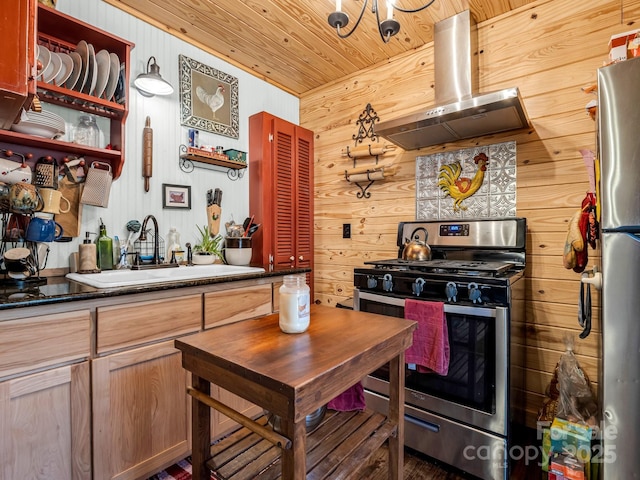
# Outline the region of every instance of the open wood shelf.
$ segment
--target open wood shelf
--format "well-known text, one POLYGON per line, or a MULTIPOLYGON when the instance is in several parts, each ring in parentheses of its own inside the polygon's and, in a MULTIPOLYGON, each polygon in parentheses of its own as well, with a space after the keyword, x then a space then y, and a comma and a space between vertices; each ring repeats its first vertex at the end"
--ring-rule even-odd
MULTIPOLYGON (((306 452, 307 480, 358 478, 359 470, 390 436, 396 435, 398 427, 382 414, 368 410, 364 412, 337 412, 327 409, 327 414, 319 426, 307 435, 306 442, 306 452)), ((280 479, 282 466, 280 461, 281 449, 246 428, 240 428, 211 447, 212 458, 207 462, 207 466, 224 480, 245 480, 257 478, 263 480, 273 480, 280 479)), ((268 424, 265 416, 255 420, 262 425, 268 424)))
POLYGON ((199 155, 191 154, 183 154, 179 156, 183 160, 188 160, 192 162, 198 162, 233 169, 242 169, 247 168, 247 164, 243 162, 231 161, 233 160, 218 158, 213 158, 199 155))

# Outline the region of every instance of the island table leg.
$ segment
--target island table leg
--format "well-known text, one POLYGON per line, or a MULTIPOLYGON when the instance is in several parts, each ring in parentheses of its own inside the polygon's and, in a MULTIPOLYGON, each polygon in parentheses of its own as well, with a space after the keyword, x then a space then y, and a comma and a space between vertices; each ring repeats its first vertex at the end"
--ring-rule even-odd
MULTIPOLYGON (((206 462, 210 456, 211 442, 211 410, 209 406, 192 397, 192 480, 210 480, 210 472, 206 465, 206 462)), ((192 373, 192 387, 209 396, 210 394, 210 382, 192 373)))
POLYGON ((389 411, 388 413, 390 421, 397 424, 397 435, 389 437, 389 465, 388 476, 389 480, 403 480, 404 456, 404 413, 405 391, 405 367, 404 362, 405 356, 403 351, 396 357, 391 360, 389 364, 389 411))

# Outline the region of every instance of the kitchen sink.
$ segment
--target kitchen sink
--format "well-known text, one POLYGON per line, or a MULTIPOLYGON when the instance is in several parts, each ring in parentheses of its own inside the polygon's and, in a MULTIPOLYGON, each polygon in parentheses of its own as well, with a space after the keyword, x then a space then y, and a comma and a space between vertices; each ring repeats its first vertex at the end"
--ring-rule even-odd
POLYGON ((84 274, 70 273, 66 275, 68 279, 100 289, 120 287, 184 281, 223 276, 235 276, 247 274, 265 272, 263 268, 255 267, 215 264, 207 265, 181 266, 177 268, 170 268, 146 270, 131 270, 127 269, 106 271, 99 273, 84 274))

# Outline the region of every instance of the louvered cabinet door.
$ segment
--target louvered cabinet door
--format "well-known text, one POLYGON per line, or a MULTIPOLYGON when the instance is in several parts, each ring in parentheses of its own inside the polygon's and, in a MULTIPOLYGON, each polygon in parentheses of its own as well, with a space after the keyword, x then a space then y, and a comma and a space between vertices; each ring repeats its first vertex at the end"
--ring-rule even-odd
MULTIPOLYGON (((250 194, 250 213, 256 216, 254 221, 263 225, 252 238, 253 263, 269 267, 313 267, 313 132, 264 112, 250 116, 249 154, 250 194)), ((307 283, 313 288, 312 277, 310 273, 307 277, 307 283)))
POLYGON ((295 143, 295 126, 277 118, 274 122, 273 141, 273 154, 274 176, 273 182, 275 207, 272 222, 274 230, 274 266, 279 267, 296 266, 296 194, 295 190, 296 172, 295 143))
MULTIPOLYGON (((314 243, 313 230, 314 211, 313 178, 313 132, 299 127, 296 131, 296 170, 295 207, 295 248, 296 266, 313 268, 314 243)), ((311 272, 307 276, 307 283, 313 293, 313 276, 311 272)))

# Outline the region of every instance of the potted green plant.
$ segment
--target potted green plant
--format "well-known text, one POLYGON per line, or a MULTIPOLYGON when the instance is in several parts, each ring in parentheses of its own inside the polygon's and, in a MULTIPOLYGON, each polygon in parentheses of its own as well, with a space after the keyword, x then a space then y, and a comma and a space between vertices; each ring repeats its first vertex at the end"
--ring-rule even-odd
POLYGON ((211 235, 207 225, 203 227, 197 226, 200 237, 194 246, 193 253, 193 264, 213 264, 217 260, 222 258, 222 243, 223 237, 220 235, 211 235))

